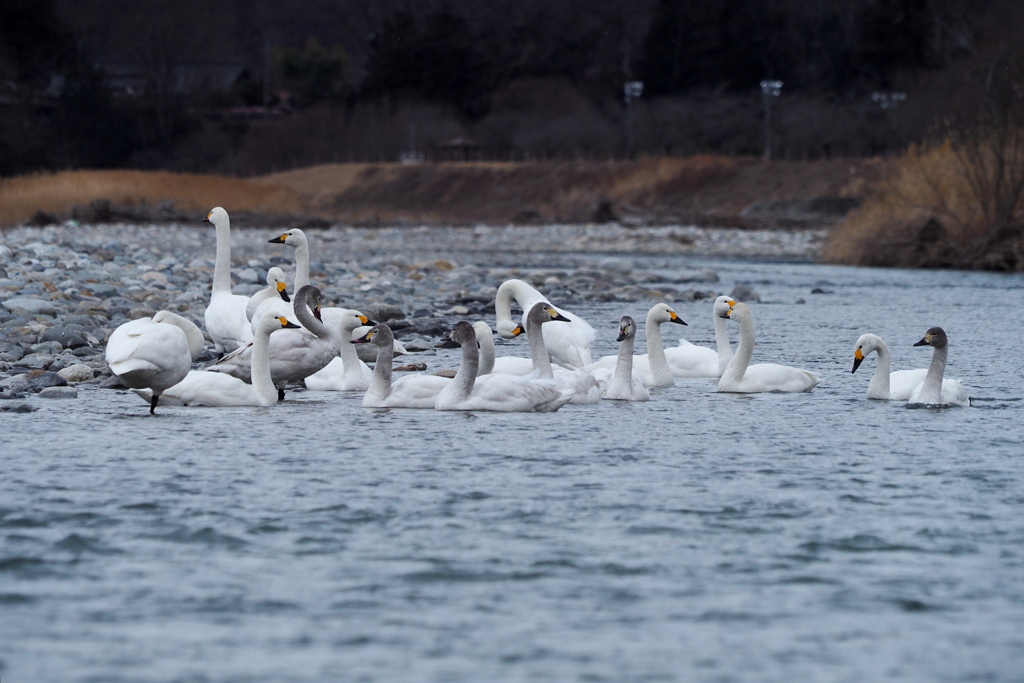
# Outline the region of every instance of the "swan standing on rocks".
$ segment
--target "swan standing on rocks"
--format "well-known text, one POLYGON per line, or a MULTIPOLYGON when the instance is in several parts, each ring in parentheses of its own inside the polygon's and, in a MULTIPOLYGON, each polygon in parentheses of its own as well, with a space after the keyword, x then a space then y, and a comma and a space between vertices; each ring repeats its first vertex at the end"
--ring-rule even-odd
POLYGON ((191 364, 203 351, 205 344, 203 333, 193 322, 168 311, 160 311, 152 318, 142 318, 125 323, 114 330, 106 344, 105 359, 113 374, 117 376, 124 385, 132 389, 148 389, 150 393, 150 413, 154 414, 162 393, 184 379, 191 369, 191 364))
POLYGON ((536 380, 510 375, 485 375, 478 378, 479 356, 475 333, 472 326, 466 321, 459 321, 449 334, 450 339, 462 347, 463 359, 456 375, 438 395, 435 404, 436 410, 471 410, 517 412, 552 412, 557 410, 572 398, 572 392, 558 387, 555 382, 547 380, 536 380))
MULTIPOLYGON (((545 347, 555 361, 568 367, 579 369, 592 363, 591 347, 596 335, 594 329, 584 320, 573 314, 555 307, 556 311, 567 319, 565 324, 549 325, 544 328, 545 347)), ((540 292, 522 280, 511 279, 502 283, 498 289, 495 302, 498 334, 504 338, 511 339, 516 326, 511 317, 511 303, 514 298, 523 312, 523 325, 526 325, 528 313, 538 303, 550 304, 540 292)))
MULTIPOLYGON (((368 325, 372 326, 378 324, 357 311, 350 310, 342 318, 339 327, 342 343, 340 344, 339 355, 326 366, 304 380, 306 387, 311 390, 328 391, 365 391, 369 388, 373 371, 360 359, 354 346, 344 340, 353 340, 355 330, 368 325)), ((392 344, 392 357, 394 352, 394 344, 392 344)))
POLYGON ((377 358, 370 383, 362 402, 363 407, 380 408, 434 408, 438 394, 453 380, 449 378, 426 374, 406 375, 392 383, 392 371, 394 342, 392 330, 385 324, 375 324, 364 336, 351 340, 351 344, 371 343, 377 346, 377 358))
MULTIPOLYGON (((342 342, 340 329, 326 324, 320 319, 321 292, 315 287, 307 284, 296 293, 293 303, 294 314, 304 329, 296 329, 276 335, 270 340, 268 352, 270 370, 273 381, 279 390, 279 399, 283 399, 284 389, 290 383, 300 381, 324 367, 337 356, 342 342)), ((228 374, 244 381, 251 376, 251 363, 255 355, 255 343, 226 356, 207 369, 212 372, 228 374)))
POLYGON ((944 381, 943 377, 948 355, 948 342, 947 335, 941 327, 933 327, 928 330, 923 338, 914 344, 914 346, 933 346, 934 352, 925 379, 912 393, 907 406, 970 406, 970 400, 964 388, 958 380, 952 379, 944 381))
POLYGON ((249 298, 246 309, 246 315, 254 331, 256 327, 254 317, 258 309, 264 315, 271 314, 271 308, 267 306, 260 307, 266 301, 280 302, 280 312, 275 311, 273 317, 283 316, 288 318, 292 313, 289 294, 288 296, 284 272, 281 268, 275 266, 269 269, 267 275, 267 287, 254 294, 249 298))
MULTIPOLYGON (((667 304, 659 303, 650 309, 647 315, 645 328, 648 353, 632 357, 633 367, 640 373, 648 387, 656 387, 673 386, 675 378, 674 372, 667 359, 660 330, 660 323, 665 322, 687 325, 667 304)), ((622 350, 616 356, 605 356, 586 368, 591 373, 600 368, 611 370, 615 368, 622 350)))
POLYGON ((665 349, 666 359, 675 377, 682 378, 720 377, 731 359, 733 351, 729 341, 728 332, 723 314, 728 311, 736 301, 725 295, 717 297, 713 305, 713 323, 715 332, 716 350, 695 345, 685 339, 681 339, 678 346, 665 349))
MULTIPOLYGON (((633 353, 635 341, 636 327, 634 319, 629 316, 623 316, 620 320, 617 341, 621 343, 614 371, 608 382, 602 398, 609 400, 648 401, 650 397, 650 392, 641 374, 633 368, 634 358, 633 353)), ((611 372, 606 369, 602 372, 611 372)))
POLYGON ((761 364, 749 365, 755 343, 753 318, 750 310, 745 304, 738 302, 722 315, 737 322, 740 328, 740 339, 738 348, 719 380, 718 392, 753 393, 778 391, 783 392, 808 392, 818 384, 819 378, 810 372, 787 366, 776 364, 761 364))
MULTIPOLYGON (((296 326, 285 318, 267 318, 262 320, 253 341, 250 384, 226 374, 201 370, 189 371, 183 380, 163 392, 162 397, 165 405, 194 406, 270 406, 278 403, 278 393, 270 374, 268 350, 272 332, 296 326)), ((148 389, 132 389, 136 394, 152 403, 153 393, 148 389)))
MULTIPOLYGON (((533 371, 528 377, 537 379, 552 380, 573 392, 572 403, 596 404, 600 401, 606 385, 586 370, 573 370, 561 367, 555 368, 550 361, 543 332, 544 326, 557 321, 568 320, 549 304, 541 302, 534 305, 527 313, 526 330, 530 351, 533 371)), ((521 325, 512 330, 514 334, 521 334, 521 325)))
POLYGON ((210 304, 205 311, 204 320, 207 332, 213 342, 218 353, 232 352, 253 340, 253 334, 245 311, 250 297, 233 294, 231 285, 230 222, 227 212, 221 207, 215 207, 203 221, 213 224, 216 230, 216 257, 210 304))
POLYGON ((877 352, 878 358, 876 368, 867 390, 867 398, 879 400, 908 400, 914 389, 925 380, 927 369, 923 368, 891 372, 890 353, 888 346, 878 335, 867 333, 857 338, 853 367, 850 373, 855 373, 865 358, 872 352, 877 352))

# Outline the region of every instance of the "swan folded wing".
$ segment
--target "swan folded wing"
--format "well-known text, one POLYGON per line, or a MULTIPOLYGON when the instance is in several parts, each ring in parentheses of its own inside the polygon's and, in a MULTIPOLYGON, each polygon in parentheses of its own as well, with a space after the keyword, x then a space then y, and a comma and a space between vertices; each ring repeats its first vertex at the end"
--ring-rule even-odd
POLYGON ((692 378, 697 377, 720 377, 719 366, 719 355, 717 351, 709 348, 695 345, 682 338, 678 346, 665 349, 666 359, 672 371, 674 377, 692 378))
POLYGON ((797 393, 810 391, 820 382, 819 378, 812 373, 794 367, 775 364, 757 364, 748 366, 742 378, 737 381, 732 380, 724 374, 719 385, 719 391, 740 393, 781 392, 797 393))
POLYGON ((943 378, 939 396, 937 401, 925 396, 925 386, 923 382, 915 388, 908 401, 908 405, 962 406, 970 406, 970 400, 965 389, 959 380, 951 378, 943 378))
POLYGON ((319 391, 365 391, 368 387, 373 372, 365 363, 357 359, 358 364, 352 371, 346 367, 344 361, 339 357, 335 357, 322 369, 305 378, 304 383, 308 389, 319 391))
MULTIPOLYGON (((261 405, 255 394, 252 387, 229 375, 198 370, 189 372, 182 381, 164 391, 160 399, 162 405, 183 406, 212 406, 261 405)), ((152 395, 151 390, 132 390, 138 395, 148 401, 152 395)))
POLYGON ((890 392, 889 399, 901 401, 909 399, 915 389, 923 383, 927 374, 927 369, 923 368, 918 369, 895 371, 890 373, 890 392))
MULTIPOLYGON (((331 342, 322 339, 304 329, 284 329, 272 335, 269 342, 269 351, 271 375, 275 384, 302 380, 328 365, 337 355, 337 350, 331 342)), ((244 381, 250 381, 253 344, 251 342, 206 368, 212 372, 226 374, 244 381)))
POLYGON ((523 377, 508 375, 486 375, 478 378, 466 403, 472 406, 464 409, 517 412, 547 412, 556 410, 572 399, 572 391, 560 386, 556 380, 533 380, 523 377))
POLYGON ((522 357, 512 356, 500 356, 495 358, 493 368, 490 374, 502 374, 524 376, 528 375, 533 372, 533 367, 531 359, 522 357))
MULTIPOLYGON (((433 375, 411 375, 401 377, 392 384, 391 392, 381 403, 380 407, 413 408, 429 409, 435 407, 437 395, 451 382, 450 378, 433 375)), ((364 397, 364 407, 375 407, 368 404, 364 397)))

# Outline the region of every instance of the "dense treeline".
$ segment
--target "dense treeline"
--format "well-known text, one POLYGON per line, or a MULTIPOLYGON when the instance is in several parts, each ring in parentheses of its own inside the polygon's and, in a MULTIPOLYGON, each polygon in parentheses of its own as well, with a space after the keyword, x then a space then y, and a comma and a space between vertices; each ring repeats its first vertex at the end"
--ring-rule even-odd
POLYGON ((324 161, 395 159, 400 152, 453 153, 438 144, 459 137, 472 142, 454 153, 494 158, 619 157, 625 154, 760 153, 764 144, 760 80, 784 80, 783 95, 773 102, 773 146, 777 155, 797 158, 890 152, 918 139, 950 111, 970 106, 958 82, 975 79, 1012 47, 1010 26, 1019 26, 1024 12, 1013 0, 566 0, 407 0, 309 0, 298 4, 265 0, 179 0, 170 6, 160 0, 0 0, 0 175, 43 169, 129 166, 248 173, 324 161), (183 68, 218 64, 231 82, 183 82, 183 68), (622 98, 624 82, 643 80, 644 95, 627 109, 622 98), (873 92, 908 92, 896 109, 883 109, 873 92), (112 73, 134 73, 136 85, 112 87, 112 73))

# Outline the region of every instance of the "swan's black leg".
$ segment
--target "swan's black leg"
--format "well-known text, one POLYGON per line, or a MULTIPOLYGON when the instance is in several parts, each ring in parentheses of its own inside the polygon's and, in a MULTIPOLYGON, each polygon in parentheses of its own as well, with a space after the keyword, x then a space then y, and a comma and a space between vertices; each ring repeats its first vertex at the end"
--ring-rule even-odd
POLYGON ((285 392, 283 388, 278 388, 278 400, 282 402, 285 398, 285 392))
POLYGON ((155 409, 158 404, 160 396, 155 394, 151 397, 150 414, 155 414, 155 409))

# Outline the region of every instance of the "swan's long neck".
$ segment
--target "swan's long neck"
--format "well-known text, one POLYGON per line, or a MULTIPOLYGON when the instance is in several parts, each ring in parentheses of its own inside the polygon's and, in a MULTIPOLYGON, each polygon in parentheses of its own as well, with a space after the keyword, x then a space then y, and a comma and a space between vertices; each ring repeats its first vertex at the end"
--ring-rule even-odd
POLYGON ((723 379, 732 379, 737 380, 743 377, 750 362, 755 342, 753 321, 749 317, 744 317, 739 322, 740 334, 738 348, 728 364, 723 374, 723 379))
POLYGON ((527 335, 530 351, 531 358, 534 370, 540 378, 551 379, 554 377, 549 355, 546 348, 543 336, 543 329, 542 324, 528 324, 527 335))
POLYGON ((889 399, 891 395, 890 390, 890 384, 891 364, 890 353, 887 345, 884 341, 876 342, 876 352, 878 356, 876 368, 868 387, 868 396, 874 398, 889 399))
POLYGON ((463 344, 463 361, 451 383, 445 389, 449 395, 461 401, 469 397, 475 383, 479 368, 479 355, 475 341, 463 344))
MULTIPOLYGON (((339 356, 343 362, 344 376, 348 379, 354 379, 361 368, 358 353, 354 345, 350 343, 354 330, 346 327, 340 327, 340 335, 339 356)), ((378 350, 378 359, 381 353, 378 350)), ((389 368, 391 364, 389 361, 389 368)), ((390 375, 389 380, 390 385, 390 375)))
POLYGON ((498 289, 495 300, 496 325, 500 334, 502 333, 505 326, 515 327, 511 317, 511 303, 514 297, 514 281, 505 281, 498 289))
MULTIPOLYGON (((666 358, 660 328, 660 324, 655 318, 653 312, 649 312, 647 318, 645 329, 649 368, 656 383, 661 384, 674 384, 674 377, 666 358)), ((629 342, 632 349, 634 342, 629 342)))
POLYGON ((219 221, 215 224, 216 236, 216 256, 212 292, 231 292, 231 277, 230 273, 231 261, 230 226, 229 219, 225 217, 223 221, 219 221))
POLYGON ((296 269, 294 286, 296 291, 302 287, 310 284, 310 277, 309 272, 310 268, 309 249, 308 242, 304 242, 297 245, 295 248, 296 269))
POLYGON ((307 290, 294 297, 293 307, 296 317, 301 325, 319 338, 327 338, 331 336, 332 330, 320 320, 317 319, 310 311, 308 307, 308 299, 307 290))
POLYGON ((615 383, 624 383, 625 386, 630 386, 632 379, 633 355, 635 343, 635 335, 625 337, 625 339, 620 343, 615 369, 614 378, 615 383))
POLYGON ((946 363, 948 356, 948 345, 941 348, 934 348, 932 359, 921 390, 921 402, 928 404, 939 404, 941 401, 941 391, 946 363))
POLYGON ((479 346, 479 356, 480 362, 478 375, 484 375, 491 374, 493 370, 495 362, 495 347, 493 337, 489 330, 477 335, 477 339, 479 346))
POLYGON ((273 296, 280 296, 275 286, 269 286, 252 295, 249 300, 246 306, 246 317, 251 322, 260 303, 269 299, 273 296))
POLYGON ((269 343, 271 331, 260 330, 254 337, 250 362, 251 384, 261 406, 275 405, 278 401, 278 391, 272 380, 269 353, 269 343))
POLYGON ((713 315, 713 323, 715 332, 716 346, 718 354, 718 368, 720 373, 724 373, 725 369, 731 361, 733 354, 733 349, 729 340, 727 325, 726 320, 718 315, 713 315))
MULTIPOLYGON (((371 380, 366 395, 377 401, 382 401, 390 395, 392 387, 392 371, 394 342, 378 345, 377 357, 371 380)), ((354 346, 344 342, 342 346, 354 346)))

